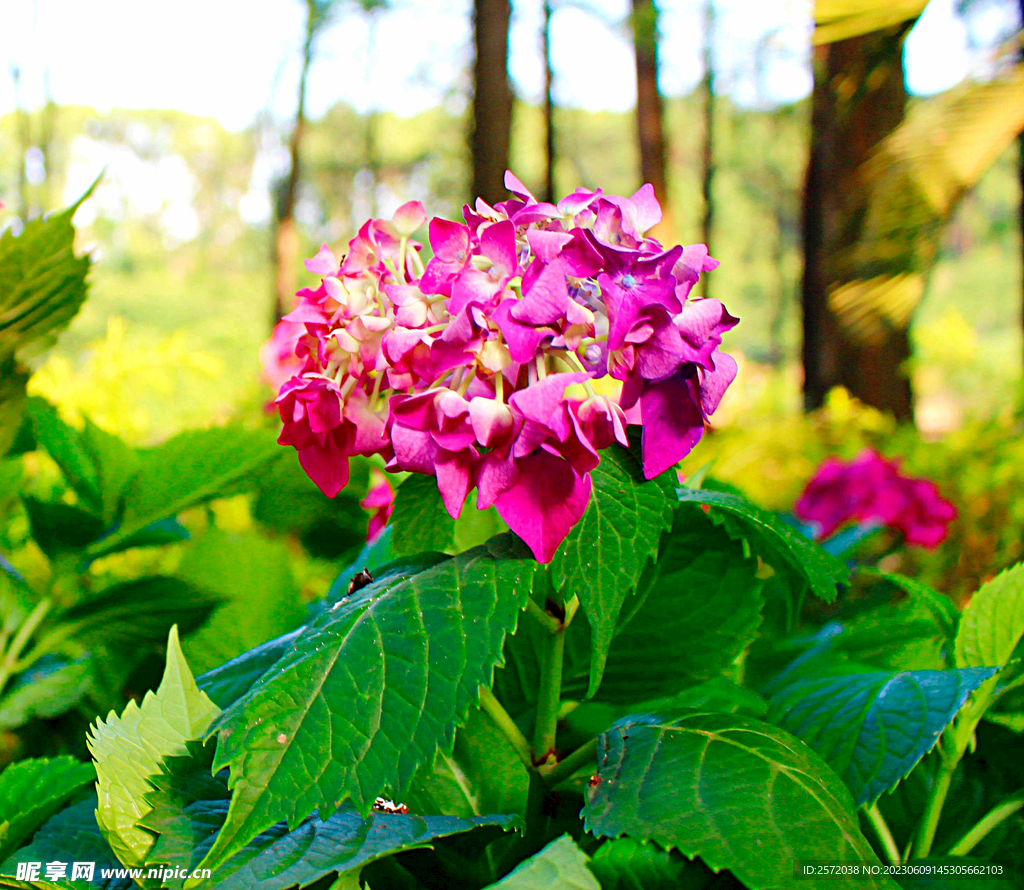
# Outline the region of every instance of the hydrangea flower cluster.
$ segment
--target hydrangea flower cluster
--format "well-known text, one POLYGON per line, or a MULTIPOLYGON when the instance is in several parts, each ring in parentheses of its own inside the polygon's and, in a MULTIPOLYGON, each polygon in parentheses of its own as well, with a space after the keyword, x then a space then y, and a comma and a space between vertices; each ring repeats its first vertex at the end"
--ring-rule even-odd
POLYGON ((907 543, 933 549, 947 536, 949 525, 958 513, 954 505, 942 498, 934 483, 926 479, 909 477, 901 474, 897 460, 888 460, 872 449, 867 449, 848 463, 832 457, 825 461, 808 484, 794 508, 797 518, 816 527, 816 538, 827 538, 846 522, 874 523, 899 531, 907 543))
POLYGON ((678 462, 694 447, 738 369, 732 358, 719 351, 723 333, 738 323, 718 300, 689 298, 700 275, 717 267, 704 245, 665 247, 645 234, 662 216, 650 184, 627 199, 581 188, 555 204, 540 202, 509 172, 504 180, 513 198, 492 207, 480 199, 464 209, 464 223, 435 217, 428 225, 432 258, 425 264, 413 235, 427 220, 420 202, 405 203, 390 219, 364 223, 340 263, 326 246, 305 266, 322 281, 298 293, 298 302, 267 347, 280 368, 293 370, 276 399, 284 426, 279 442, 296 447, 303 468, 329 497, 346 485, 350 456, 380 454, 389 470, 434 474, 445 508, 456 518, 474 487, 478 509, 493 507, 545 563, 587 507, 600 451, 615 442, 627 444, 626 424, 641 422, 643 472, 650 479, 678 462), (622 386, 617 399, 596 392, 591 381, 609 375, 622 386))

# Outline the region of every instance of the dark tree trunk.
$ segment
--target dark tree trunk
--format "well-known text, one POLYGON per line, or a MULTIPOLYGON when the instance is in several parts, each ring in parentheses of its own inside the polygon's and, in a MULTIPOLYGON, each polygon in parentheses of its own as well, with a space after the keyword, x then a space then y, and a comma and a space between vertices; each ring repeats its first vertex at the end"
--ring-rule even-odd
POLYGON ((289 144, 290 162, 288 173, 277 195, 273 247, 274 281, 274 298, 273 319, 274 324, 291 309, 297 286, 297 268, 299 249, 299 239, 295 219, 295 207, 302 170, 302 145, 307 123, 305 108, 308 74, 312 59, 314 41, 320 19, 314 0, 307 0, 307 23, 303 50, 295 121, 289 144))
MULTIPOLYGON (((703 61, 704 73, 702 85, 704 104, 704 139, 702 149, 702 187, 703 205, 702 240, 711 248, 714 222, 714 208, 713 185, 715 170, 714 131, 715 105, 715 68, 714 55, 715 25, 715 10, 713 0, 705 0, 703 36, 703 61)), ((704 297, 709 296, 709 288, 710 276, 702 280, 704 297)))
POLYGON ((637 119, 641 181, 652 184, 656 196, 667 213, 668 199, 662 101, 658 83, 658 12, 653 0, 632 0, 632 16, 637 84, 637 119))
POLYGON ((909 26, 902 26, 818 47, 814 51, 814 86, 812 95, 810 156, 804 194, 803 232, 805 267, 802 290, 804 390, 806 408, 821 407, 830 388, 841 384, 863 402, 895 415, 898 420, 912 420, 912 391, 904 366, 910 355, 909 332, 906 328, 891 328, 880 341, 868 344, 850 335, 829 305, 829 293, 838 286, 861 277, 857 264, 865 261, 856 252, 868 196, 858 181, 858 171, 875 149, 903 120, 906 98, 902 61, 903 38, 909 26))
MULTIPOLYGON (((1018 136, 1018 177, 1020 185, 1019 225, 1021 242, 1021 256, 1022 274, 1024 274, 1024 132, 1018 136)), ((1024 0, 1019 0, 1019 19, 1020 27, 1024 30, 1024 0)), ((1022 322, 1024 322, 1024 279, 1022 279, 1022 322)), ((1020 57, 1024 63, 1024 46, 1022 46, 1020 57)))
POLYGON ((513 96, 508 76, 508 46, 511 9, 509 0, 474 0, 474 27, 475 43, 473 113, 471 140, 472 172, 472 193, 492 204, 505 198, 504 173, 508 166, 513 96))
POLYGON ((545 0, 542 41, 544 61, 544 123, 545 145, 545 179, 542 199, 552 203, 555 199, 554 169, 555 165, 555 140, 552 55, 551 46, 551 29, 552 7, 551 0, 545 0))

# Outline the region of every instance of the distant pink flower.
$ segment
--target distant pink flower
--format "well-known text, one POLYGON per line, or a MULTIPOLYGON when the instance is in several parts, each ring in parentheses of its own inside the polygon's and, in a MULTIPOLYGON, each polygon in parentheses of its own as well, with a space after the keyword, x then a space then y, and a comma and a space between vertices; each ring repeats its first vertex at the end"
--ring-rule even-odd
POLYGON ((830 457, 821 466, 795 505, 794 512, 798 519, 815 527, 817 539, 827 538, 846 522, 873 523, 899 531, 909 544, 933 548, 943 541, 957 512, 952 504, 941 497, 936 486, 930 480, 908 477, 901 474, 897 460, 888 460, 870 448, 848 463, 830 457))
POLYGON ((382 532, 390 519, 394 503, 394 491, 387 479, 383 474, 375 470, 372 474, 372 483, 365 498, 360 503, 361 507, 371 512, 368 522, 366 538, 368 543, 374 541, 382 532))
POLYGON ((304 324, 282 320, 275 327, 270 338, 259 348, 259 356, 263 378, 275 391, 279 391, 286 382, 303 368, 305 361, 297 353, 298 342, 307 332, 304 324))
POLYGON ((418 202, 405 203, 389 220, 368 220, 351 241, 341 263, 326 245, 306 266, 320 284, 299 290, 297 306, 284 321, 295 328, 279 334, 281 352, 292 342, 291 378, 282 382, 277 402, 283 423, 280 441, 296 448, 303 466, 324 492, 332 496, 347 483, 349 456, 380 453, 389 471, 432 474, 448 513, 457 518, 474 488, 477 509, 493 506, 540 560, 546 563, 588 506, 592 485, 590 475, 607 447, 627 444, 626 423, 642 422, 642 470, 649 479, 678 462, 696 443, 736 373, 736 362, 720 351, 723 334, 737 323, 720 302, 690 297, 699 275, 717 266, 703 245, 665 249, 645 232, 661 220, 661 210, 649 185, 626 198, 580 189, 555 204, 541 202, 510 172, 504 180, 513 197, 492 207, 481 199, 464 208, 465 223, 434 217, 427 226, 432 255, 424 267, 412 235, 426 224, 426 213, 418 202), (590 381, 609 374, 623 383, 618 401, 595 392, 590 381))

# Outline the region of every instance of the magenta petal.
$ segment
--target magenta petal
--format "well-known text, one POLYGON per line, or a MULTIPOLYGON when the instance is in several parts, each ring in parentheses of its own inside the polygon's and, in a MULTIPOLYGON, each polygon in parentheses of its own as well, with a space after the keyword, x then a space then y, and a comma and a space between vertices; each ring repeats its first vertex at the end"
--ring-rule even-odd
POLYGON ((527 241, 533 254, 544 264, 552 263, 556 258, 563 247, 573 240, 573 236, 567 232, 531 229, 527 231, 527 241))
POLYGON ((569 300, 565 269, 557 261, 546 266, 519 303, 511 309, 511 316, 518 321, 534 325, 552 324, 565 314, 569 300))
POLYGON ((528 545, 536 559, 542 563, 549 563, 558 547, 586 510, 592 486, 589 475, 580 477, 567 461, 543 451, 539 451, 518 461, 519 477, 511 488, 500 495, 495 502, 498 513, 515 533, 528 545))
POLYGON ((327 244, 322 244, 320 249, 316 256, 310 259, 303 261, 308 272, 322 276, 328 276, 335 275, 339 269, 339 264, 337 260, 330 249, 327 244))
POLYGON ((494 263, 496 269, 490 270, 498 274, 491 278, 505 278, 515 275, 518 265, 518 253, 516 243, 516 232, 515 227, 511 221, 503 220, 486 228, 480 238, 480 247, 483 254, 494 263))
POLYGON ((636 228, 637 234, 641 235, 649 229, 661 221, 663 216, 662 209, 655 195, 654 188, 650 183, 646 183, 636 192, 632 195, 630 200, 633 206, 634 216, 633 222, 636 228))
POLYGON ((408 237, 415 233, 426 221, 426 212, 423 204, 418 201, 409 201, 399 207, 392 217, 392 221, 399 234, 408 237))
POLYGON ((501 494, 511 488, 518 478, 518 471, 512 455, 503 456, 497 451, 491 451, 482 457, 477 466, 477 508, 483 510, 492 506, 501 494))
POLYGON ((517 197, 526 202, 531 203, 535 203, 536 199, 526 187, 510 170, 506 170, 504 176, 504 185, 507 190, 517 197))
POLYGON ((471 470, 474 453, 468 450, 456 452, 440 451, 436 464, 436 473, 438 488, 443 502, 449 514, 455 519, 459 517, 470 488, 471 470))
POLYGON ((574 384, 582 383, 589 375, 581 372, 552 374, 522 390, 518 391, 511 396, 509 403, 527 419, 546 426, 551 424, 556 413, 562 408, 565 389, 574 384))
POLYGON ((727 354, 715 351, 712 356, 714 371, 704 372, 700 389, 701 403, 705 414, 710 415, 717 409, 725 392, 737 375, 737 365, 734 359, 727 354))
POLYGON ((349 474, 349 460, 334 447, 329 438, 326 447, 317 445, 298 450, 298 457, 301 465, 309 477, 327 497, 334 498, 348 482, 349 474))
POLYGON ((519 323, 510 315, 510 310, 519 304, 516 299, 504 300, 492 313, 491 317, 498 326, 513 361, 520 364, 534 361, 539 345, 544 339, 552 336, 553 330, 533 327, 519 323))
POLYGON ((647 385, 641 398, 642 424, 642 458, 645 478, 652 479, 674 466, 688 454, 701 438, 704 428, 704 420, 700 408, 695 399, 690 382, 679 375, 660 382, 647 385))
POLYGON ((429 231, 429 239, 435 258, 447 263, 465 264, 470 243, 470 229, 465 225, 438 217, 430 220, 429 231))

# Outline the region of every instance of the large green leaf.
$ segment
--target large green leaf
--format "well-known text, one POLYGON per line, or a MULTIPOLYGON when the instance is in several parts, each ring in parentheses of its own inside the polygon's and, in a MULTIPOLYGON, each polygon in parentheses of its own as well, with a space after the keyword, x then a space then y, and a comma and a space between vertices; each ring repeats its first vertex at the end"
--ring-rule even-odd
MULTIPOLYGON (((313 815, 291 831, 281 822, 251 840, 197 886, 229 890, 258 887, 262 890, 276 890, 309 884, 333 872, 357 874, 362 867, 375 860, 408 849, 429 845, 434 839, 484 826, 511 827, 513 816, 491 815, 470 818, 374 813, 365 819, 350 805, 345 805, 324 822, 313 815)), ((165 758, 162 773, 153 779, 155 790, 146 795, 150 809, 141 823, 158 837, 147 861, 150 865, 164 864, 193 870, 208 852, 228 813, 230 793, 222 778, 210 776, 212 750, 194 742, 188 746, 188 755, 165 758)), ((184 880, 169 880, 170 888, 182 888, 184 880)))
POLYGON ((279 660, 290 650, 306 628, 302 626, 293 631, 258 646, 197 678, 197 684, 220 708, 225 709, 239 699, 279 660))
POLYGON ((538 853, 524 861, 500 881, 491 885, 487 890, 602 890, 587 864, 589 859, 569 836, 563 836, 550 843, 538 853))
POLYGON ((610 647, 605 672, 598 695, 602 701, 627 702, 670 696, 721 674, 755 638, 761 619, 761 581, 756 576, 756 563, 744 559, 731 542, 685 534, 685 529, 676 529, 663 541, 661 556, 641 583, 642 597, 617 630, 610 647), (720 542, 726 549, 713 549, 720 542))
POLYGON ((652 843, 644 843, 629 837, 606 840, 591 857, 589 867, 599 881, 602 890, 705 890, 713 885, 716 890, 729 890, 742 886, 724 876, 717 876, 698 860, 689 860, 677 852, 665 850, 652 843))
POLYGON ((6 690, 0 702, 0 729, 10 730, 18 728, 33 719, 45 719, 57 717, 73 708, 88 696, 94 685, 93 664, 91 658, 85 657, 69 663, 58 660, 56 664, 35 665, 32 670, 19 676, 17 684, 6 690))
POLYGON ((996 671, 992 668, 970 668, 966 669, 910 671, 896 673, 874 672, 855 673, 848 670, 823 675, 812 671, 774 693, 768 718, 807 742, 846 782, 858 805, 869 805, 906 775, 934 745, 971 693, 996 671))
POLYGON ((216 498, 240 493, 253 484, 256 475, 280 455, 280 449, 270 431, 249 430, 234 426, 181 433, 161 445, 138 452, 138 468, 122 492, 123 510, 119 527, 109 536, 90 548, 92 555, 107 553, 156 521, 177 515, 180 511, 216 498))
POLYGON ((432 764, 437 747, 450 752, 456 726, 477 701, 480 684, 490 684, 506 633, 514 629, 537 565, 517 540, 507 534, 459 556, 377 581, 336 604, 299 635, 290 651, 217 721, 217 769, 230 766, 233 795, 227 820, 207 858, 210 868, 224 861, 255 836, 284 818, 293 826, 315 810, 325 819, 348 798, 365 814, 382 789, 401 796, 421 766, 432 764))
POLYGON ((439 752, 432 772, 421 771, 409 791, 403 798, 413 812, 469 817, 498 813, 522 813, 526 808, 530 777, 511 745, 489 717, 479 710, 474 709, 456 733, 454 747, 450 753, 439 752))
POLYGON ((64 476, 83 504, 97 514, 101 508, 102 498, 97 468, 79 432, 61 419, 55 407, 40 398, 30 398, 26 405, 26 415, 37 445, 47 452, 57 464, 64 476))
POLYGON ((1003 666, 1014 658, 1024 634, 1024 562, 1001 573, 981 587, 972 597, 963 614, 955 646, 956 663, 961 666, 1003 666))
POLYGON ((184 633, 199 627, 220 600, 213 594, 200 589, 179 578, 157 575, 114 584, 94 595, 81 600, 54 617, 53 628, 42 636, 39 644, 43 651, 63 651, 76 656, 90 651, 99 646, 130 647, 134 648, 163 642, 172 625, 179 624, 184 633))
POLYGON ((847 583, 849 574, 846 566, 775 515, 758 508, 736 495, 712 490, 683 488, 678 493, 679 501, 709 506, 715 511, 722 511, 735 521, 755 552, 775 567, 785 567, 802 578, 817 597, 829 602, 835 599, 838 585, 847 583))
POLYGON ((95 772, 91 764, 81 763, 68 755, 51 759, 44 758, 24 760, 7 767, 0 775, 0 860, 5 859, 15 850, 44 822, 71 799, 95 780, 95 772))
POLYGON ((97 797, 92 794, 83 800, 59 812, 42 825, 29 844, 7 858, 0 867, 0 874, 14 876, 19 862, 46 864, 50 862, 60 862, 67 865, 67 878, 54 882, 44 880, 45 872, 40 875, 41 880, 28 884, 0 877, 0 887, 31 887, 40 890, 57 887, 68 887, 77 890, 127 890, 135 885, 128 877, 103 877, 104 870, 119 869, 120 865, 99 830, 96 818, 97 797), (75 862, 94 865, 94 876, 92 881, 81 879, 71 881, 75 862))
MULTIPOLYGON (((728 868, 751 890, 829 890, 832 880, 795 877, 795 864, 802 860, 852 860, 878 862, 870 846, 860 831, 852 799, 842 782, 808 746, 781 729, 750 718, 697 712, 672 723, 660 723, 653 718, 629 718, 599 737, 598 783, 590 790, 584 812, 588 830, 613 838, 623 833, 679 850, 688 857, 700 856, 713 870, 728 868)), ((890 890, 896 886, 886 877, 866 877, 860 886, 890 890)))
POLYGON ((465 505, 458 520, 453 519, 445 508, 438 491, 436 477, 413 473, 405 479, 398 488, 391 520, 392 530, 392 551, 396 557, 409 556, 425 552, 456 553, 478 545, 495 535, 508 529, 493 507, 483 511, 477 510, 471 502, 465 505))
POLYGON ((253 534, 229 534, 213 529, 189 547, 178 567, 177 575, 196 588, 218 596, 224 601, 213 612, 207 622, 185 640, 184 649, 190 665, 197 673, 210 670, 255 647, 292 630, 304 621, 306 612, 300 592, 291 569, 291 557, 285 544, 253 534))
POLYGON ((609 650, 623 604, 635 589, 646 565, 656 555, 660 537, 671 525, 674 502, 674 473, 667 473, 654 480, 645 482, 640 461, 632 452, 617 445, 603 451, 601 462, 591 473, 593 488, 590 502, 583 516, 559 547, 550 565, 551 578, 566 601, 576 594, 590 626, 592 651, 588 694, 594 694, 600 684, 609 650))
POLYGON ((86 278, 90 265, 89 257, 75 257, 72 218, 81 201, 59 213, 28 221, 17 238, 10 227, 0 235, 0 363, 10 357, 26 358, 30 348, 38 349, 39 341, 49 341, 72 320, 79 310, 86 296, 86 278))
POLYGON ((25 494, 22 499, 29 520, 33 538, 43 552, 52 559, 62 553, 83 549, 102 535, 104 528, 102 520, 88 511, 66 503, 42 501, 25 494))
POLYGON ((96 814, 97 823, 118 859, 127 866, 142 866, 153 843, 153 837, 138 825, 150 809, 144 797, 152 788, 151 780, 159 771, 162 758, 185 753, 185 743, 201 736, 219 710, 197 686, 181 651, 176 628, 172 628, 168 641, 166 667, 158 691, 146 693, 140 705, 130 701, 120 717, 111 712, 105 721, 97 721, 86 740, 96 764, 98 803, 96 814))

